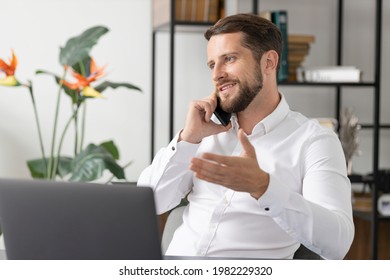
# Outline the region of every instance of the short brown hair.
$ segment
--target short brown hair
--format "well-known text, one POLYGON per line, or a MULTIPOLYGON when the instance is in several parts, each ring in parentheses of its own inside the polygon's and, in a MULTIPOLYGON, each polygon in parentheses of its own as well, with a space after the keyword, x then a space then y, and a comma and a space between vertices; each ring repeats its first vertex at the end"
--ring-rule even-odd
POLYGON ((221 19, 214 25, 207 30, 204 35, 208 41, 214 35, 230 33, 243 32, 244 34, 242 42, 243 46, 251 50, 253 55, 256 60, 260 60, 263 54, 269 50, 273 50, 277 52, 279 57, 277 68, 278 71, 280 67, 280 59, 282 52, 282 36, 280 31, 271 21, 253 14, 238 14, 230 16, 221 19))

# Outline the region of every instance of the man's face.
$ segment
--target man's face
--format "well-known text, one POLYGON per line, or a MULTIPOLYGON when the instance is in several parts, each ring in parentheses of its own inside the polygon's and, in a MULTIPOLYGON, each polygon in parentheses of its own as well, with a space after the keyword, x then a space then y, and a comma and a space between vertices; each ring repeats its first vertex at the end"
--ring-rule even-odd
POLYGON ((251 51, 241 45, 241 41, 242 37, 242 33, 230 33, 212 36, 209 41, 207 50, 208 56, 208 65, 212 72, 212 78, 216 87, 216 92, 221 101, 221 106, 224 111, 232 113, 240 112, 246 109, 262 88, 263 84, 263 79, 259 61, 255 61, 251 51))

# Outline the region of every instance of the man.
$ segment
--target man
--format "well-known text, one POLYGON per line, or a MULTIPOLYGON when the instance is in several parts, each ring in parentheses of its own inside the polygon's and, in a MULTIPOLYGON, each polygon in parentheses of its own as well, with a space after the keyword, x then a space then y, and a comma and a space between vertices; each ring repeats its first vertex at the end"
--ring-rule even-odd
POLYGON ((286 101, 277 86, 277 74, 282 45, 280 32, 271 22, 255 15, 239 14, 222 19, 206 31, 208 62, 216 92, 210 96, 190 104, 184 128, 176 136, 167 147, 159 151, 152 164, 142 172, 137 184, 152 186, 155 192, 157 211, 163 213, 175 207, 186 195, 189 202, 183 214, 183 223, 176 231, 166 255, 207 256, 247 258, 292 258, 300 243, 326 259, 342 259, 348 251, 354 236, 351 201, 351 186, 346 174, 345 158, 339 141, 335 133, 298 113, 290 110, 286 101), (223 110, 232 113, 230 124, 226 127, 218 123, 213 115, 218 98, 223 110))

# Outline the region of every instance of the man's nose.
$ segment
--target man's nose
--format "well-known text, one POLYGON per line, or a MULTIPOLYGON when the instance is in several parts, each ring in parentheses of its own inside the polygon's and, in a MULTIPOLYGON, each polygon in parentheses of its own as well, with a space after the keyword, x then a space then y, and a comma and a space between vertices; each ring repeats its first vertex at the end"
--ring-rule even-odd
POLYGON ((213 78, 212 76, 213 81, 218 82, 219 80, 224 79, 227 75, 227 74, 223 66, 217 65, 216 64, 213 70, 213 78))

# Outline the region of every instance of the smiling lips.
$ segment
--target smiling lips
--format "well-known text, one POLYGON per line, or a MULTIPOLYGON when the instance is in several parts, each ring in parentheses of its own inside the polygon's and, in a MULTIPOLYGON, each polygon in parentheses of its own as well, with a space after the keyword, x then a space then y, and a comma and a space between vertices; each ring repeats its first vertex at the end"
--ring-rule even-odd
POLYGON ((221 85, 223 86, 218 87, 218 90, 220 93, 225 91, 235 86, 238 83, 233 82, 232 83, 228 83, 221 85))

